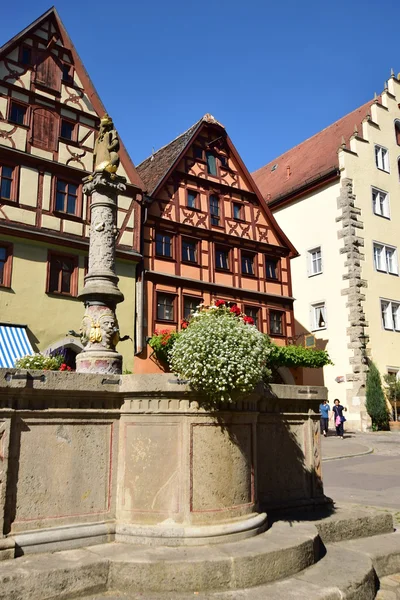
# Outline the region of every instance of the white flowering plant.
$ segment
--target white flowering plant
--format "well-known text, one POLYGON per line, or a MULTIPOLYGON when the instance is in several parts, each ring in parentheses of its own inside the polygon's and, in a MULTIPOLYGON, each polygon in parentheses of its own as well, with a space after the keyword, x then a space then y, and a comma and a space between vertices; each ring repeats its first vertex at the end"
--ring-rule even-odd
POLYGON ((250 393, 260 381, 268 376, 267 360, 271 350, 269 338, 255 327, 253 319, 243 314, 237 305, 218 300, 209 306, 201 305, 191 317, 176 339, 169 353, 169 360, 173 371, 181 377, 189 380, 193 389, 204 391, 212 402, 233 401, 238 393, 250 393))
POLYGON ((44 355, 40 353, 33 353, 35 354, 25 356, 16 361, 14 366, 15 368, 33 370, 71 371, 71 369, 64 361, 64 357, 62 354, 50 355, 44 355))

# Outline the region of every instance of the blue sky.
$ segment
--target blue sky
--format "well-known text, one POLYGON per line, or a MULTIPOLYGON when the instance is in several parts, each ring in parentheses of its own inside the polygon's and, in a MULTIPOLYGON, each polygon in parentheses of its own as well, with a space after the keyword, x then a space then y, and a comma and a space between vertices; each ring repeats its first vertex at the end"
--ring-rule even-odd
MULTIPOLYGON (((135 164, 188 128, 204 114, 210 112, 224 125, 250 171, 258 168, 373 97, 374 92, 381 92, 392 67, 397 75, 400 70, 399 24, 400 6, 399 0, 337 0, 331 3, 314 0, 288 0, 281 2, 266 0, 163 0, 105 2, 101 0, 59 0, 56 7, 75 45, 135 164)), ((19 0, 17 11, 8 3, 0 21, 0 44, 5 43, 51 6, 42 0, 19 0)))

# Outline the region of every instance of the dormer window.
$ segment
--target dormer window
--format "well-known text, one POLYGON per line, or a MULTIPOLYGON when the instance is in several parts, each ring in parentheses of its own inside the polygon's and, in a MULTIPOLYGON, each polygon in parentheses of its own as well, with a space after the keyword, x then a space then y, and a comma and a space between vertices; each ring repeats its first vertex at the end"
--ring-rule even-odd
POLYGON ((228 168, 228 160, 227 156, 221 155, 219 157, 221 167, 226 168, 228 168))
POLYGON ((193 151, 194 155, 194 159, 195 158, 199 160, 203 160, 203 149, 199 146, 194 146, 193 151))
POLYGON ((22 46, 21 50, 21 54, 20 61, 23 65, 28 66, 32 64, 32 49, 28 46, 22 46))
POLYGON ((62 70, 62 78, 63 82, 70 83, 74 82, 73 81, 73 77, 71 72, 72 68, 71 65, 65 64, 64 63, 62 70))

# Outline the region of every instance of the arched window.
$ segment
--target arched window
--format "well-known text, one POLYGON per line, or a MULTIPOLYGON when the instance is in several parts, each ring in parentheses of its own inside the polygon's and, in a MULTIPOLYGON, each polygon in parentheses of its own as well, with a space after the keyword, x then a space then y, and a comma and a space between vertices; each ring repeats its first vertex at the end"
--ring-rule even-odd
POLYGON ((395 120, 395 129, 396 141, 399 146, 400 146, 400 120, 395 120))

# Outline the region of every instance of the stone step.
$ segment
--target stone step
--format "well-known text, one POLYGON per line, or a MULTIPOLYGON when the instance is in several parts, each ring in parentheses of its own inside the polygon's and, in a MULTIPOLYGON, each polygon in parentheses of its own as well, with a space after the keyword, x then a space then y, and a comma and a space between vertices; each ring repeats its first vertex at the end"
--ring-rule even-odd
POLYGON ((198 591, 244 588, 290 576, 313 564, 319 558, 319 537, 316 528, 309 523, 292 526, 286 523, 276 523, 270 530, 256 537, 227 544, 193 547, 151 547, 117 543, 98 545, 83 549, 46 554, 29 555, 0 563, 0 599, 25 600, 60 600, 80 595, 101 592, 111 589, 122 590, 126 593, 137 592, 177 592, 181 590, 198 591))
POLYGON ((190 600, 263 600, 374 600, 376 593, 375 573, 371 562, 366 556, 332 545, 328 545, 326 554, 320 562, 290 578, 265 585, 243 589, 217 592, 157 593, 133 593, 119 596, 117 592, 110 592, 110 595, 92 595, 83 600, 190 600))

